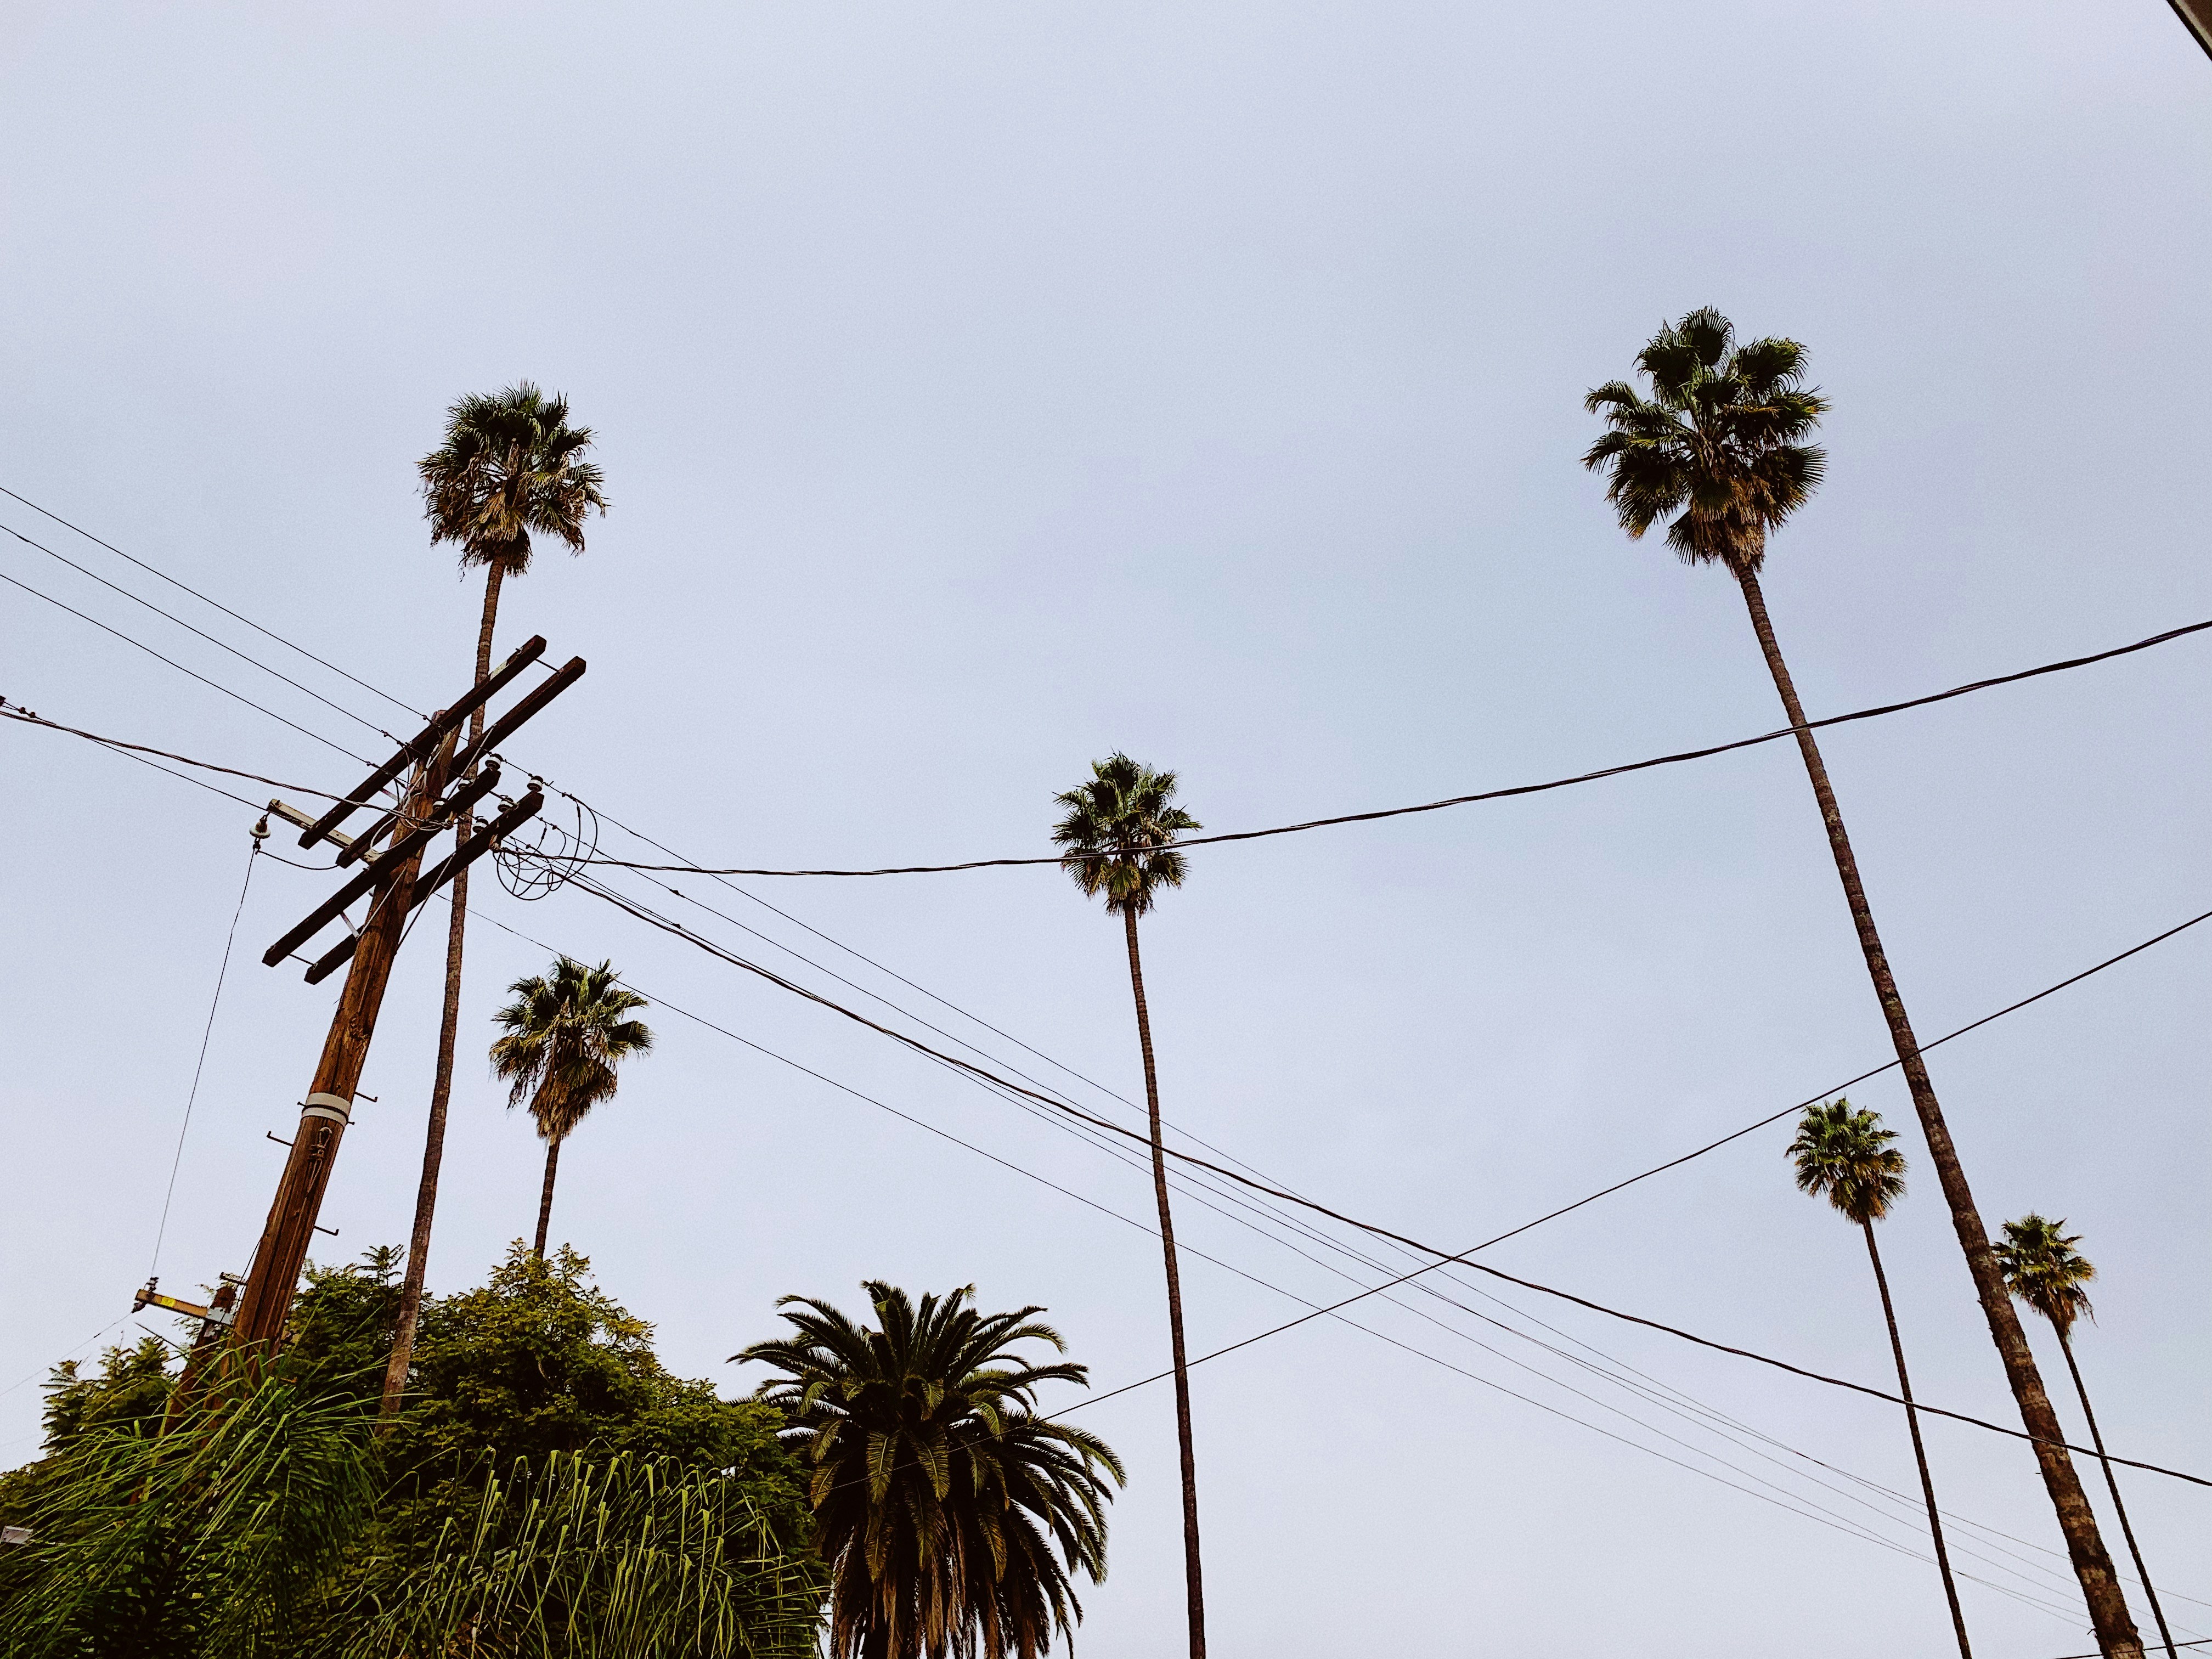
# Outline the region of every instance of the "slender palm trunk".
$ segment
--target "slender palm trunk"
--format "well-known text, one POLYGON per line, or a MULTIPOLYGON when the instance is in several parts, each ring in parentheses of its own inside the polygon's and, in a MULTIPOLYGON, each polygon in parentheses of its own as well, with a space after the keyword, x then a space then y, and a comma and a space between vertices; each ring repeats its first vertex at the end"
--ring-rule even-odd
POLYGON ((1858 939, 1981 1304, 2036 1455, 2105 1659, 2139 1659, 2143 1650, 2098 1527, 1978 1212, 1880 939, 1834 793, 1774 635, 1754 571, 1741 565, 1730 568, 1741 585, 1764 655, 1795 733, 1818 802, 1858 939))
MULTIPOLYGON (((464 868, 452 880, 443 1007, 422 1164, 393 1346, 383 1385, 380 1414, 388 1419, 398 1407, 410 1363, 419 1318, 441 1171, 459 1014, 468 873, 464 868)), ((495 562, 488 566, 476 661, 476 681, 489 678, 497 607, 503 580, 503 567, 495 562)), ((470 718, 471 741, 481 737, 486 719, 480 708, 470 718)), ((472 831, 473 816, 463 815, 457 830, 457 845, 472 831)))
POLYGON ((1178 1264, 1167 1182, 1155 1062, 1143 981, 1135 913, 1124 910, 1129 964, 1146 1089, 1152 1170, 1165 1264, 1181 1470, 1190 1659, 1206 1659, 1206 1635, 1192 1421, 1178 1264))
POLYGON ((2135 1568, 2160 1632, 2162 1643, 2170 1659, 2176 1659, 2176 1644, 2145 1565, 2118 1489, 2116 1475, 2107 1455, 2066 1328, 2057 1327, 2057 1334, 2104 1474, 2135 1568))
POLYGON ((1928 1515, 1933 1544, 1962 1659, 1971 1659, 1971 1650, 1966 1627, 1948 1556, 1937 1504, 1892 1300, 1870 1219, 1862 1224, 1885 1316, 1928 1515))
POLYGON ((560 1138, 552 1138, 548 1142, 534 1249, 536 1255, 542 1262, 545 1255, 552 1202, 562 1141, 560 1138))

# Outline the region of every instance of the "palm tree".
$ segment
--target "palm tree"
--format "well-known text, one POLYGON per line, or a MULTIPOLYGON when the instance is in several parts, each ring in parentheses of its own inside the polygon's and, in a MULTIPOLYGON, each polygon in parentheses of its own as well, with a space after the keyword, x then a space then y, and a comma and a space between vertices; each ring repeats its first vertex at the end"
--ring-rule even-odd
POLYGON ((1873 1227, 1905 1192, 1904 1154, 1891 1144, 1897 1138, 1872 1110, 1853 1109, 1844 1097, 1808 1109, 1786 1154, 1795 1160, 1796 1186, 1809 1195, 1826 1198, 1840 1214, 1862 1228, 1882 1304, 1937 1559, 1962 1659, 1972 1659, 1966 1627, 1950 1563, 1895 1315, 1873 1227))
POLYGON ((1661 330, 1637 357, 1653 390, 1648 400, 1627 382, 1613 380, 1588 393, 1585 408, 1603 414, 1608 429, 1583 455, 1584 465, 1607 475, 1607 497, 1632 540, 1667 520, 1667 543, 1686 564, 1717 563, 1736 580, 1809 776, 1865 960, 1978 1294, 2039 1462, 2105 1656, 2138 1656, 2142 1650, 2123 1593, 1990 1244, 1878 933, 1835 795, 1777 641, 1759 581, 1769 535, 1808 501, 1825 474, 1825 452, 1808 442, 1829 402, 1806 381, 1807 352, 1796 341, 1767 337, 1737 346, 1729 320, 1707 307, 1661 330))
POLYGON ((1203 826, 1173 803, 1178 781, 1174 772, 1156 772, 1119 751, 1092 765, 1093 780, 1054 797, 1066 814, 1052 831, 1054 842, 1066 849, 1061 863, 1086 896, 1104 896, 1107 911, 1123 919, 1146 1092, 1152 1170, 1165 1268, 1182 1485, 1190 1659, 1205 1659, 1206 1633, 1191 1411, 1178 1264, 1167 1180, 1155 1061, 1139 947, 1138 918, 1151 909, 1159 890, 1183 884, 1186 858, 1172 846, 1177 837, 1203 826))
POLYGON ((1106 1574, 1106 1505, 1127 1475, 1119 1458, 1097 1437, 1035 1413, 1039 1385, 1060 1380, 1088 1386, 1086 1367, 1065 1361, 1034 1366, 1012 1351, 1028 1340, 1066 1351, 1057 1332, 1030 1319, 1040 1306, 984 1316, 972 1307, 973 1286, 914 1304, 903 1291, 882 1281, 866 1282, 878 1328, 861 1328, 826 1302, 789 1295, 778 1303, 796 1335, 751 1346, 732 1359, 767 1363, 784 1375, 757 1391, 790 1419, 783 1438, 806 1468, 821 1551, 831 1567, 830 1659, 941 1659, 945 1654, 1035 1659, 1083 1616, 1068 1576, 1079 1569, 1096 1583, 1106 1574))
POLYGON ((2095 1318, 2086 1285, 2097 1276, 2095 1267, 2075 1249, 2081 1236, 2063 1234, 2064 1219, 2052 1220, 2033 1212, 2004 1224, 1995 1251, 2012 1295, 2044 1316, 2057 1332, 2127 1545, 2170 1659, 2177 1648, 2135 1537, 2070 1342, 2070 1331, 2078 1317, 2095 1318))
MULTIPOLYGON (((506 576, 526 572, 532 554, 532 532, 554 538, 579 555, 585 547, 583 524, 590 511, 605 512, 602 470, 582 457, 593 438, 591 429, 569 426, 568 401, 524 380, 496 394, 465 397, 449 407, 445 443, 418 463, 433 545, 449 541, 459 546, 463 569, 482 566, 487 575, 476 658, 476 681, 489 678, 499 595, 506 576)), ((425 1280, 458 1035, 468 874, 464 869, 453 878, 442 1016, 423 1162, 392 1351, 383 1389, 381 1409, 386 1417, 396 1409, 409 1368, 425 1280)), ((485 714, 478 708, 471 717, 471 740, 482 736, 485 714)), ((459 832, 465 838, 471 825, 464 820, 459 832)))
POLYGON ((595 1105, 616 1094, 619 1062, 652 1048, 653 1033, 629 1014, 648 1005, 644 998, 622 985, 608 961, 593 969, 562 955, 547 975, 518 980, 508 989, 516 1000, 494 1016, 506 1033, 490 1046, 495 1075, 510 1083, 509 1109, 527 1103, 547 1151, 534 1250, 541 1261, 544 1257, 561 1144, 595 1105))

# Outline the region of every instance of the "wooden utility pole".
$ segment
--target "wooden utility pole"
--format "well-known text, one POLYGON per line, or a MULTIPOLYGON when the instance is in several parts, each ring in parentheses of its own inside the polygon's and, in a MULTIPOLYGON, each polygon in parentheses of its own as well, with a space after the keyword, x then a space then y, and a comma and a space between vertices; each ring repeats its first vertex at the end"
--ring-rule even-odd
MULTIPOLYGON (((360 936, 285 1167, 252 1263, 233 1328, 236 1341, 248 1347, 271 1346, 281 1336, 351 1108, 413 896, 424 842, 417 842, 379 883, 370 916, 360 936)), ((420 764, 406 799, 410 816, 425 817, 438 792, 440 757, 420 764)))
MULTIPOLYGON (((460 725, 541 656, 546 641, 533 638, 451 708, 440 711, 416 737, 319 818, 306 824, 301 847, 328 840, 341 847, 340 866, 362 862, 360 872, 269 948, 263 959, 268 966, 285 959, 359 897, 372 896, 367 923, 312 963, 306 978, 312 984, 345 965, 345 981, 230 1328, 234 1350, 249 1356, 270 1350, 282 1337, 356 1092, 396 955, 412 909, 540 810, 544 798, 536 786, 480 826, 468 811, 499 784, 500 768, 489 763, 450 798, 440 799, 448 781, 489 757, 490 750, 583 675, 585 662, 574 658, 456 754, 460 725), (372 807, 383 790, 404 774, 410 777, 399 805, 350 842, 335 830, 349 815, 372 807), (459 825, 456 847, 429 872, 421 870, 426 848, 437 836, 459 825)), ((186 1395, 193 1384, 198 1348, 176 1394, 186 1395)))

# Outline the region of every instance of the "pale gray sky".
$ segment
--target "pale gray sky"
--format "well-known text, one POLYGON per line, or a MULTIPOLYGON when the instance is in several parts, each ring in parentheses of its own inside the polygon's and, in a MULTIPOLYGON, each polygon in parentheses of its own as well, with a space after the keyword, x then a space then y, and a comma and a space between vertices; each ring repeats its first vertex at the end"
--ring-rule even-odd
MULTIPOLYGON (((410 473, 453 396, 535 376, 599 429, 614 511, 508 591, 502 645, 538 631, 592 672, 516 752, 628 823, 708 862, 867 864, 1042 851, 1052 796, 1114 746, 1181 771, 1195 814, 1228 830, 1494 787, 1769 729, 1779 714, 1731 585, 1622 539, 1577 459, 1594 426, 1578 405, 1665 319, 1701 303, 1806 341, 1834 409, 1830 484, 1774 549, 1769 599, 1816 714, 1934 690, 2212 616, 2202 522, 2212 360, 2212 70, 2157 0, 1490 8, 1390 3, 554 8, 18 7, 0 68, 6 174, 0 481, 423 708, 465 682, 478 596, 422 529, 410 473)), ((1204 852, 1145 934, 1169 1115, 1290 1184, 1421 1237, 1468 1243, 1879 1063, 1887 1048, 1796 757, 1780 746, 1529 800, 1204 852)), ((1320 1322, 1201 1369, 1194 1389, 1215 1653, 1942 1654, 1950 1642, 1932 1568, 1690 1473, 1361 1333, 1320 1322)), ((570 1145, 554 1218, 685 1370, 749 1388, 722 1357, 769 1332, 787 1291, 859 1305, 863 1276, 1047 1305, 1104 1389, 1158 1370, 1166 1349, 1156 1244, 1129 1227, 664 1011, 660 1048, 570 1145)), ((147 1266, 252 814, 71 739, 10 729, 5 746, 4 1389, 122 1315, 147 1266)), ((1922 1034, 1951 1029, 2203 909, 2205 645, 2190 644, 1831 735, 1827 750, 1922 1034)), ((1942 1052, 1935 1073, 1986 1215, 2065 1214, 2104 1273, 2081 1353, 2116 1450, 2209 1470, 2205 1015, 2212 939, 2192 934, 1942 1052)), ((1858 1241, 1789 1184, 1781 1127, 1501 1249, 1501 1266, 1876 1385, 1889 1359, 1858 1241)), ((1117 931, 1053 870, 752 887, 761 896, 1127 1097, 1141 1089, 1117 931)), ((526 906, 480 883, 484 912, 1119 1212, 1145 1217, 1144 1178, 971 1087, 572 892, 526 906)), ((245 1260, 332 1000, 258 956, 330 883, 264 862, 246 905, 160 1266, 179 1291, 245 1260)), ((0 693, 58 720, 335 789, 362 769, 11 588, 0 604, 0 693)), ((1915 1546, 1911 1504, 1875 1514, 1437 1303, 1365 1304, 1376 1331, 1760 1494, 1823 1504, 1915 1546)), ((544 953, 477 927, 433 1284, 466 1284, 533 1220, 538 1149, 478 1062, 500 991, 544 953)), ((2016 1442, 1930 1427, 1946 1504, 2019 1540, 1960 1564, 2062 1610, 1966 1587, 1978 1652, 2034 1659, 2087 1646, 2032 1464, 2016 1442)), ((1903 1490, 1912 1469, 1894 1411, 1515 1295, 1519 1308, 1809 1455, 1903 1490)), ((333 1256, 404 1237, 434 1036, 439 951, 418 937, 401 963, 327 1209, 333 1256)), ((1170 1398, 1155 1387, 1085 1413, 1133 1467, 1081 1645, 1095 1659, 1168 1651, 1182 1620, 1170 1398)), ((1883 1233, 1923 1397, 2002 1419, 2010 1406, 1930 1179, 1883 1233)), ((0 566, 364 755, 384 741, 10 539, 0 566)), ((2212 1494, 2142 1474, 2130 1506, 2178 1619, 2212 1634, 2212 1494)), ((1186 1271, 1193 1344, 1209 1350, 1290 1316, 1291 1300, 1197 1260, 1186 1271)), ((679 886, 1042 1077, 1039 1064, 732 893, 679 886)), ((1185 1242, 1305 1297, 1344 1281, 1188 1202, 1185 1242)), ((0 520, 167 605, 176 594, 4 501, 0 520)), ((0 1395, 0 1462, 34 1449, 36 1383, 0 1395)), ((301 677, 381 724, 392 712, 330 676, 301 677)), ((719 936, 827 985, 733 926, 689 911, 719 936)), ((1854 1090, 1909 1132, 1901 1088, 1854 1090)))

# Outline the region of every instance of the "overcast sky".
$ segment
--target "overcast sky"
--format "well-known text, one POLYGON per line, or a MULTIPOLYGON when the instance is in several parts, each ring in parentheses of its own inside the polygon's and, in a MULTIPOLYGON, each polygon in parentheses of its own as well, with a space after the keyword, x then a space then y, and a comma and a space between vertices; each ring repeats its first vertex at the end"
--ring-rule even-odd
MULTIPOLYGON (((885 5, 15 8, 4 46, 1 483, 419 708, 466 684, 480 593, 423 529, 411 471, 455 396, 535 377, 597 430, 612 506, 580 560, 549 550, 504 602, 501 649, 538 631, 592 671, 510 753, 617 820, 708 864, 880 865, 1042 852, 1054 795, 1115 747, 1176 770, 1208 829, 1246 829, 1540 779, 1771 729, 1780 713, 1731 582, 1622 538, 1577 457, 1594 433, 1579 398, 1692 306, 1803 340, 1829 396, 1830 483, 1773 546, 1766 592, 1811 712, 1836 713, 2120 643, 2212 615, 2202 510, 2212 418, 2212 69, 2159 0, 1923 3, 885 5)), ((1144 931, 1165 1111, 1188 1131, 1333 1206, 1457 1249, 1832 1086, 1889 1054, 1798 760, 1781 744, 1536 798, 1204 851, 1144 931)), ((1404 1310, 1374 1302, 1201 1367, 1194 1389, 1215 1654, 1941 1655, 1951 1637, 1915 1515, 1911 1454, 1895 1411, 1471 1278, 1404 1310), (1740 1419, 1733 1444, 1528 1339, 1740 1419)), ((502 988, 559 950, 615 962, 659 1006, 659 1045, 568 1145, 553 1220, 683 1371, 749 1389, 726 1355, 775 1331, 784 1292, 861 1307, 864 1277, 1046 1307, 1103 1391, 1159 1370, 1168 1346, 1147 1177, 975 1087, 572 890, 526 904, 479 880, 433 1288, 467 1285, 533 1224, 540 1150, 481 1061, 502 988)), ((124 1316, 148 1270, 254 813, 74 738, 0 730, 3 1167, 0 1464, 33 1455, 43 1370, 124 1316)), ((2206 644, 2195 641, 1829 734, 1826 746, 1895 966, 1924 1039, 2037 990, 2204 909, 2206 644)), ((1933 1070, 1985 1218, 2063 1214, 2102 1270, 2080 1355, 2116 1451, 2211 1471, 2205 929, 1941 1050, 1933 1070)), ((1142 1089, 1119 930, 1051 868, 857 881, 678 882, 656 903, 811 987, 883 997, 1122 1121, 1142 1089)), ((1505 1269, 1879 1387, 1891 1364, 1860 1241, 1788 1181, 1785 1123, 1498 1249, 1505 1269)), ((258 957, 332 882, 263 860, 246 896, 158 1263, 175 1293, 245 1265, 336 994, 258 957)), ((364 766, 12 587, 0 598, 0 694, 62 722, 336 791, 364 766)), ((1965 1571, 1967 1614, 1986 1659, 2043 1659, 2089 1646, 2033 1462, 2016 1441, 1933 1424, 1929 1443, 1965 1571)), ((313 686, 351 720, 11 538, 0 568, 359 756, 380 758, 407 716, 10 501, 0 521, 313 686)), ((406 1237, 437 1024, 437 926, 402 956, 325 1213, 328 1260, 406 1237)), ((1170 1393, 1154 1385, 1082 1414, 1132 1466, 1080 1643, 1093 1659, 1172 1651, 1183 1620, 1170 1393)), ((1905 1129, 1915 1186, 1882 1238, 1923 1398, 2004 1420, 2013 1409, 1894 1073, 1850 1091, 1905 1129)), ((1210 1352, 1378 1276, 1305 1241, 1306 1256, 1183 1199, 1191 1344, 1210 1352)), ((2176 1621, 2212 1634, 2212 1493, 2132 1474, 2130 1510, 2176 1621)))

